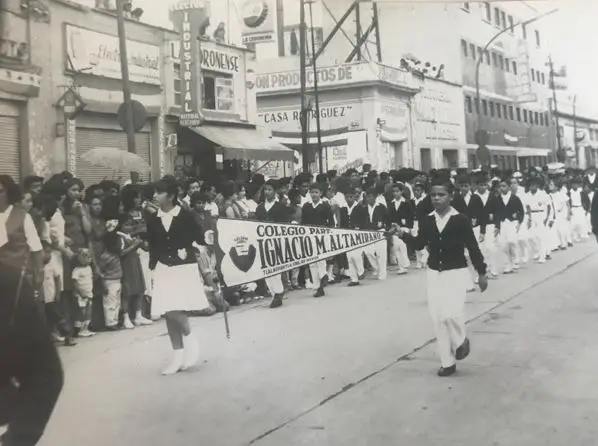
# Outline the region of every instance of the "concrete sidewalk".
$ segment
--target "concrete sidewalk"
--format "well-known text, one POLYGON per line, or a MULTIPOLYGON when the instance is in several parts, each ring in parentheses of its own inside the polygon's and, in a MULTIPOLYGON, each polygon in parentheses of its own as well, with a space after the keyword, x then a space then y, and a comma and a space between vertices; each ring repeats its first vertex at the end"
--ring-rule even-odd
POLYGON ((411 445, 424 446, 447 445, 477 446, 482 445, 534 446, 595 445, 598 431, 598 375, 595 370, 598 365, 597 283, 598 257, 593 257, 562 274, 556 275, 537 286, 522 293, 510 303, 480 317, 468 326, 472 341, 472 355, 459 365, 458 374, 450 378, 437 378, 434 373, 438 365, 434 346, 424 348, 354 386, 254 443, 260 446, 289 445, 363 446, 378 445, 411 445))
MULTIPOLYGON (((301 429, 301 435, 291 435, 295 425, 369 384, 399 367, 412 364, 403 360, 434 337, 426 306, 424 272, 413 272, 405 277, 391 277, 385 282, 367 280, 362 287, 330 286, 324 299, 314 300, 308 292, 294 293, 279 310, 263 308, 231 312, 232 340, 226 340, 221 316, 192 320, 202 344, 203 364, 195 371, 167 378, 158 375, 168 356, 168 342, 163 324, 145 329, 100 335, 73 349, 62 350, 66 372, 66 387, 43 443, 47 445, 84 443, 88 446, 123 443, 148 446, 189 442, 222 446, 247 444, 262 437, 266 445, 283 435, 282 444, 347 444, 333 439, 320 440, 319 436, 333 431, 310 422, 315 428, 301 429), (317 442, 309 443, 310 434, 317 442)), ((556 275, 595 252, 595 243, 587 242, 567 251, 556 253, 553 260, 544 265, 530 265, 516 274, 492 281, 487 294, 471 293, 467 307, 468 317, 472 318, 492 312, 496 306, 556 275)), ((416 391, 419 383, 430 379, 433 386, 442 385, 434 374, 437 365, 431 348, 427 365, 419 371, 421 378, 403 380, 399 389, 386 389, 392 393, 416 391)), ((478 354, 478 338, 474 337, 474 354, 478 354)), ((367 438, 367 444, 384 444, 367 438)))

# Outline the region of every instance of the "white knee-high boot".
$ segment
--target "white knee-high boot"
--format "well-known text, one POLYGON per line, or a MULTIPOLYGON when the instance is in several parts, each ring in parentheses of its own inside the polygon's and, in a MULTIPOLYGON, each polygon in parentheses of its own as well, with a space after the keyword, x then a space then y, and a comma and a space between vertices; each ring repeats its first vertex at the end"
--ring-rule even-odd
POLYGON ((182 368, 182 370, 185 370, 195 366, 199 359, 199 343, 196 337, 191 333, 184 337, 184 358, 182 368))
POLYGON ((174 350, 173 360, 171 364, 163 370, 162 375, 166 376, 173 375, 177 373, 183 369, 184 359, 184 350, 182 349, 174 350))

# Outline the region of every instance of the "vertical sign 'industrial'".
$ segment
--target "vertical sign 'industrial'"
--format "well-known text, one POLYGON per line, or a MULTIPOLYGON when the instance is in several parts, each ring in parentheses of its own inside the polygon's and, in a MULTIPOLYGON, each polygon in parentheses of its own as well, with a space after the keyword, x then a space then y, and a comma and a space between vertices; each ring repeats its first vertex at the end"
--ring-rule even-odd
POLYGON ((181 104, 180 125, 187 127, 199 126, 202 122, 200 84, 201 80, 200 65, 200 48, 199 33, 200 27, 206 16, 206 11, 200 5, 182 1, 176 6, 173 11, 178 23, 180 32, 180 54, 181 104))

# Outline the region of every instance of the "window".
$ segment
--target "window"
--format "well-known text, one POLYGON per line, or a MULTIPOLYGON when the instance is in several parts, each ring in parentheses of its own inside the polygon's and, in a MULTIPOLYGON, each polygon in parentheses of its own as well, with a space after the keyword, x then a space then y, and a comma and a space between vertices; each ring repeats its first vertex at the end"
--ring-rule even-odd
POLYGON ((470 10, 470 3, 468 2, 463 2, 462 8, 467 11, 469 12, 470 10))
POLYGON ((498 56, 499 66, 501 70, 504 70, 504 60, 503 56, 499 54, 498 56))
POLYGON ((495 116, 495 106, 494 102, 490 101, 489 104, 490 116, 493 117, 495 116))
POLYGON ((482 47, 477 47, 478 51, 478 55, 479 59, 483 60, 483 51, 482 47))
POLYGON ((470 48, 471 56, 475 61, 476 58, 476 48, 474 44, 470 44, 470 48))
POLYGON ((487 100, 482 100, 482 105, 483 113, 484 115, 488 115, 488 105, 487 100))
POLYGON ((208 72, 204 72, 203 77, 203 93, 204 103, 203 108, 213 110, 228 112, 234 112, 234 96, 233 81, 232 77, 220 75, 208 72))
POLYGON ((535 71, 532 67, 531 71, 531 75, 532 81, 535 81, 536 80, 535 71))
POLYGON ((527 39, 527 29, 525 24, 522 24, 521 27, 522 33, 522 37, 523 39, 527 39))
POLYGON ((488 50, 487 49, 484 53, 486 62, 489 66, 491 65, 490 58, 490 54, 488 50))
POLYGON ((491 11, 491 6, 489 2, 484 2, 485 12, 485 20, 491 23, 492 18, 491 11))
POLYGON ((472 113, 473 109, 472 108, 472 98, 466 95, 465 100, 466 109, 468 113, 472 113))
POLYGON ((174 100, 174 104, 178 106, 182 105, 181 88, 181 82, 179 74, 181 70, 180 64, 175 63, 173 64, 174 74, 175 74, 173 84, 174 100))
POLYGON ((549 126, 550 122, 549 124, 549 117, 548 112, 545 112, 544 114, 544 118, 545 126, 549 126))
POLYGON ((537 30, 535 30, 535 34, 536 44, 538 48, 541 46, 540 32, 537 30))
POLYGON ((528 111, 525 109, 523 109, 523 120, 526 124, 528 121, 528 111))
POLYGON ((501 14, 499 8, 494 8, 495 24, 495 25, 500 27, 501 21, 501 14))
POLYGON ((466 41, 462 39, 461 42, 462 49, 463 55, 463 56, 467 57, 468 55, 468 45, 466 41))
POLYGON ((539 121, 541 126, 544 126, 544 115, 541 113, 539 113, 539 121))
POLYGON ((516 61, 512 61, 512 64, 513 72, 516 76, 518 73, 517 67, 517 63, 516 61))
POLYGON ((534 112, 534 124, 538 125, 539 123, 539 114, 538 112, 534 112))
POLYGON ((507 27, 507 22, 506 13, 503 11, 501 11, 501 24, 503 29, 506 29, 507 27))
POLYGON ((513 106, 508 106, 509 115, 509 119, 512 120, 514 120, 514 111, 513 106))
POLYGON ((505 71, 510 72, 510 59, 506 58, 504 58, 505 71))
POLYGON ((516 109, 517 122, 521 122, 521 110, 518 106, 516 109))
POLYGON ((506 104, 503 104, 503 115, 506 120, 508 118, 508 114, 507 112, 508 108, 506 104))
POLYGON ((509 28, 512 35, 514 31, 514 20, 513 16, 509 15, 508 18, 509 28))
POLYGON ((545 73, 542 72, 541 75, 541 83, 542 85, 546 85, 545 77, 545 73))
POLYGON ((492 52, 492 63, 494 66, 498 66, 498 62, 497 55, 496 53, 492 52))
POLYGON ((496 103, 496 113, 498 118, 502 118, 502 109, 501 104, 496 103))

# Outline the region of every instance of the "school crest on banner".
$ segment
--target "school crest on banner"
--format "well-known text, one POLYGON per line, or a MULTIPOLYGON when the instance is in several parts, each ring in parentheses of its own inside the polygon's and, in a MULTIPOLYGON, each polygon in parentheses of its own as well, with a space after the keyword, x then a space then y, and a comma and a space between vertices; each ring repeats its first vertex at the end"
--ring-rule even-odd
POLYGON ((217 223, 218 260, 224 284, 229 287, 252 282, 341 254, 373 244, 384 239, 384 232, 345 229, 289 224, 284 224, 220 218, 217 223))

